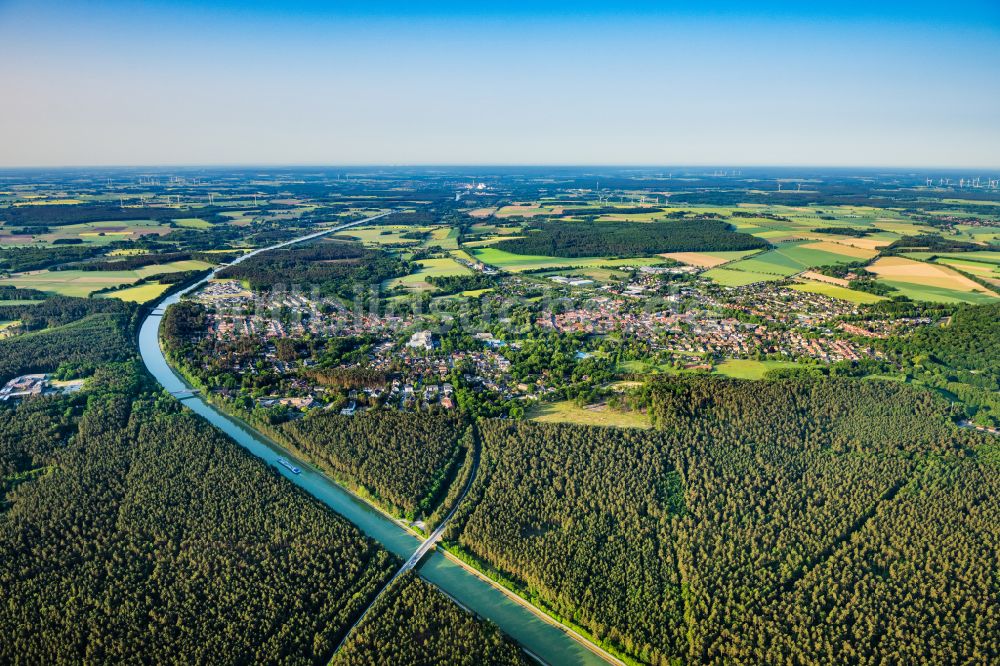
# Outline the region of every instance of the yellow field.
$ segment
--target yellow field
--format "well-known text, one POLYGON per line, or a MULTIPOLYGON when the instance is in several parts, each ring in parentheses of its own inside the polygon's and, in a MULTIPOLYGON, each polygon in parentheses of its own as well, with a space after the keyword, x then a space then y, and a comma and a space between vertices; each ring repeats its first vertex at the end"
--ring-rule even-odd
POLYGON ((497 208, 480 208, 467 212, 471 217, 478 218, 488 218, 496 212, 497 208))
POLYGON ((790 288, 800 291, 804 291, 823 295, 855 303, 864 304, 871 304, 887 299, 877 295, 853 290, 840 286, 823 282, 809 282, 807 283, 794 285, 790 288))
POLYGON ((731 259, 695 252, 674 252, 672 253, 666 253, 659 255, 665 258, 674 260, 688 265, 705 268, 710 268, 727 263, 731 259))
POLYGON ((102 294, 101 297, 108 298, 115 298, 124 301, 140 303, 145 303, 155 299, 161 295, 170 285, 156 283, 149 283, 106 294, 102 294))
POLYGON ((985 291, 983 287, 966 277, 944 266, 916 261, 901 257, 882 257, 867 268, 881 278, 888 280, 942 288, 962 292, 985 291))

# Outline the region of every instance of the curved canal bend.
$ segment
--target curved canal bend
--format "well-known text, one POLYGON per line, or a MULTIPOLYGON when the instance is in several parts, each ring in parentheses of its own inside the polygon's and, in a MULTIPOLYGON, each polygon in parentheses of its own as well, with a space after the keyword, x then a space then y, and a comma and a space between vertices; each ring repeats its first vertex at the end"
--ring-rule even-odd
MULTIPOLYGON (((143 322, 139 334, 139 352, 148 371, 169 392, 179 398, 184 405, 205 419, 251 453, 274 467, 283 476, 348 520, 388 550, 406 560, 419 548, 421 541, 402 526, 351 494, 316 470, 244 423, 236 421, 192 393, 192 387, 169 366, 160 346, 159 327, 166 308, 179 301, 183 295, 201 286, 215 275, 217 268, 200 281, 160 301, 143 322), (284 457, 302 470, 297 476, 275 462, 277 457, 284 457)), ((567 630, 542 618, 475 574, 436 551, 425 557, 417 572, 420 577, 433 584, 462 605, 493 622, 533 655, 548 664, 606 664, 605 659, 573 637, 567 630)), ((253 255, 315 238, 376 219, 389 213, 380 215, 326 230, 248 253, 232 263, 238 263, 253 255)))

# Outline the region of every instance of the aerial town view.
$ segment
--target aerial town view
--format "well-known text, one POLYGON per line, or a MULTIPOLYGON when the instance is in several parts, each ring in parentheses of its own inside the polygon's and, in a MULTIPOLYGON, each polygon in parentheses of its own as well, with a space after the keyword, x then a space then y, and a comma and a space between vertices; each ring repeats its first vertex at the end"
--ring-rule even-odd
POLYGON ((263 3, 0 3, 0 58, 21 62, 0 117, 0 664, 749 664, 1000 664, 1000 157, 1000 91, 986 65, 1000 53, 1000 6, 968 2, 969 19, 924 3, 809 8, 786 3, 657 6, 548 3, 476 9, 454 5, 263 3), (936 95, 899 64, 915 57, 942 89, 936 95), (788 62, 772 37, 814 47, 788 62), (736 96, 749 106, 730 117, 714 108, 736 96), (955 127, 983 120, 975 137, 955 127))

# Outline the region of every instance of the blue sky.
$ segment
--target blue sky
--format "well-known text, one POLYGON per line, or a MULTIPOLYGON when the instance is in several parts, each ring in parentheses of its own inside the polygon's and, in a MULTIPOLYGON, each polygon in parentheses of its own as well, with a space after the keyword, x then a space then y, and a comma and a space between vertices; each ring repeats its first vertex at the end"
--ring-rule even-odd
POLYGON ((132 164, 599 164, 822 165, 1000 167, 1000 2, 845 2, 816 4, 805 2, 515 3, 319 2, 27 2, 0 0, 0 72, 5 90, 0 108, 0 166, 132 164))

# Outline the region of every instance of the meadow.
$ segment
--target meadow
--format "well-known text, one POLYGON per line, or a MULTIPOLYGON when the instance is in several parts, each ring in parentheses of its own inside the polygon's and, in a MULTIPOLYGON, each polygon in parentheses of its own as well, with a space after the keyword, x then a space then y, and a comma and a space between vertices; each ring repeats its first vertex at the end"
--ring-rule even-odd
POLYGON ((534 421, 546 423, 571 423, 580 425, 601 426, 610 426, 624 428, 647 428, 651 427, 648 415, 642 412, 634 411, 620 411, 612 409, 605 405, 592 405, 581 407, 569 400, 552 403, 540 403, 532 407, 527 414, 528 418, 534 421))

